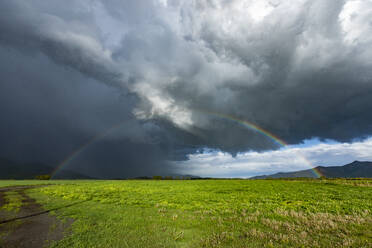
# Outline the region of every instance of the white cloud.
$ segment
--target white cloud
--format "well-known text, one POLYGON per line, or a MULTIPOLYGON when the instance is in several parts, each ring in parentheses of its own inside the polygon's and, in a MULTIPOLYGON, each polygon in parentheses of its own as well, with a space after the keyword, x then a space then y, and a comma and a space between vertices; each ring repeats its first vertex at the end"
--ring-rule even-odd
POLYGON ((344 32, 344 39, 346 43, 351 44, 361 42, 366 42, 371 40, 370 32, 372 28, 369 21, 372 13, 372 1, 368 0, 355 0, 353 1, 348 1, 344 6, 342 11, 339 16, 339 19, 341 23, 341 26, 344 32))
POLYGON ((280 150, 259 153, 253 151, 239 154, 234 158, 231 154, 218 151, 213 151, 207 150, 201 153, 188 155, 190 160, 176 163, 175 166, 183 172, 181 173, 192 174, 201 176, 222 177, 249 177, 257 175, 308 169, 319 165, 328 166, 344 165, 355 160, 372 160, 372 137, 363 141, 351 143, 335 143, 331 144, 321 143, 308 147, 288 146, 280 150))

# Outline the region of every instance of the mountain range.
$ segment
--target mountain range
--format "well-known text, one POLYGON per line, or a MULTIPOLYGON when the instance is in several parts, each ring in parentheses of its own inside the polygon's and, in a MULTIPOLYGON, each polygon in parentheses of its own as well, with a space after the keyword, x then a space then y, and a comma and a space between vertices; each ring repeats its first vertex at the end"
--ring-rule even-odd
MULTIPOLYGON (((328 167, 322 166, 318 166, 312 169, 289 172, 280 172, 275 174, 256 176, 249 179, 283 178, 294 178, 298 177, 309 178, 316 178, 320 175, 329 178, 372 178, 372 162, 364 161, 354 161, 354 162, 341 166, 332 166, 328 167)), ((4 158, 0 158, 0 179, 34 179, 38 176, 43 175, 51 175, 55 171, 53 167, 40 163, 18 163, 4 158)), ((90 177, 73 171, 63 170, 53 177, 55 179, 93 179, 90 177)), ((194 176, 188 176, 193 179, 200 177, 194 176)), ((185 178, 185 175, 181 176, 185 178)))
POLYGON ((275 174, 269 175, 255 176, 250 179, 256 179, 279 178, 292 178, 299 177, 312 178, 316 178, 320 175, 327 178, 372 178, 372 162, 364 161, 354 161, 354 162, 341 166, 332 166, 328 167, 322 166, 318 166, 312 169, 304 170, 289 172, 280 172, 275 174))
MULTIPOLYGON (((4 158, 0 158, 0 179, 35 179, 39 176, 52 175, 55 169, 56 168, 40 163, 20 163, 4 158)), ((76 172, 69 170, 64 169, 60 171, 55 175, 54 174, 53 179, 104 179, 102 178, 95 178, 76 172)), ((200 177, 192 175, 172 174, 170 175, 164 175, 159 178, 171 178, 194 179, 201 179, 200 177)), ((141 177, 129 178, 132 179, 153 179, 153 176, 143 176, 141 177)), ((119 177, 117 178, 105 178, 108 179, 128 179, 125 177, 119 177)))
MULTIPOLYGON (((54 172, 54 168, 44 164, 40 163, 19 163, 4 158, 0 158, 0 179, 34 179, 38 176, 43 175, 50 175, 54 172)), ((75 172, 67 170, 63 170, 53 177, 55 179, 91 179, 88 176, 75 172)))

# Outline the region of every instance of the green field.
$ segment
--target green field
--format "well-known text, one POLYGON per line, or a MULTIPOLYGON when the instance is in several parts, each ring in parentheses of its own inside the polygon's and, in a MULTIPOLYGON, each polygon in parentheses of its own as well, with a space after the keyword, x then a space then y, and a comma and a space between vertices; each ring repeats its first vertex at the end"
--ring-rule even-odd
POLYGON ((51 183, 56 184, 45 187, 30 189, 26 193, 37 201, 46 209, 56 208, 75 203, 77 204, 51 212, 62 221, 74 219, 62 240, 52 243, 51 247, 234 247, 372 247, 372 180, 338 180, 158 180, 96 181, 0 181, 0 187, 12 185, 51 183))

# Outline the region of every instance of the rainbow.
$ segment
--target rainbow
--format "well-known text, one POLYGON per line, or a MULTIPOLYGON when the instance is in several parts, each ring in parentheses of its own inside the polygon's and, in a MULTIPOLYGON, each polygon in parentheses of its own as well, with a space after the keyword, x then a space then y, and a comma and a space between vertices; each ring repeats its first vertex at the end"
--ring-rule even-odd
MULTIPOLYGON (((281 147, 287 147, 288 145, 286 142, 270 132, 266 130, 251 122, 237 118, 233 116, 225 114, 215 112, 198 110, 198 112, 216 117, 222 119, 223 119, 234 122, 242 126, 255 132, 259 133, 268 138, 281 147)), ((319 178, 323 176, 321 172, 315 167, 311 164, 311 163, 306 157, 299 153, 296 154, 311 168, 311 169, 315 177, 319 178)))
POLYGON ((286 142, 282 140, 278 137, 266 130, 262 128, 251 122, 240 119, 237 118, 230 115, 223 114, 219 113, 209 112, 203 111, 203 113, 217 117, 221 119, 232 121, 241 125, 242 126, 251 130, 259 133, 267 137, 273 141, 280 146, 283 147, 287 146, 286 142))
POLYGON ((87 148, 94 143, 102 138, 103 138, 115 130, 119 129, 122 125, 126 123, 128 121, 124 121, 111 127, 107 129, 103 132, 96 135, 92 137, 86 142, 76 150, 74 151, 67 157, 53 170, 51 174, 51 178, 52 178, 63 168, 68 165, 71 161, 77 157, 87 148))
MULTIPOLYGON (((287 143, 275 135, 268 131, 251 122, 245 120, 239 119, 233 116, 225 114, 208 111, 204 111, 198 110, 197 112, 234 122, 246 128, 255 132, 259 133, 268 138, 281 147, 287 147, 288 145, 287 143)), ((83 152, 90 146, 102 138, 103 138, 114 131, 120 128, 126 121, 115 125, 109 128, 103 132, 96 135, 91 138, 76 150, 74 151, 66 158, 55 168, 51 174, 52 179, 60 170, 66 166, 83 152)), ((321 172, 316 168, 312 166, 311 162, 307 160, 304 156, 298 153, 298 156, 307 164, 308 164, 315 176, 318 178, 322 176, 321 172)))

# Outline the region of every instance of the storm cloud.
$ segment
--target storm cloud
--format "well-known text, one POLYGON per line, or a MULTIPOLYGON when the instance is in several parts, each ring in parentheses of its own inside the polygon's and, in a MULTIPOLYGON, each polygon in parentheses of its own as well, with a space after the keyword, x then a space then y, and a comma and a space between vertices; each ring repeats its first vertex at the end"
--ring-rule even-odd
POLYGON ((36 0, 28 1, 14 0, 0 2, 0 72, 1 132, 5 138, 1 139, 2 154, 27 160, 39 160, 56 165, 93 137, 101 135, 119 124, 123 126, 104 136, 75 161, 77 168, 105 174, 98 164, 107 164, 110 177, 115 174, 140 175, 172 172, 170 161, 185 160, 197 150, 206 147, 234 154, 251 150, 259 151, 279 148, 274 141, 221 116, 227 115, 253 123, 290 144, 297 144, 306 139, 317 138, 347 142, 368 137, 372 132, 372 36, 372 1, 335 1, 309 0, 287 1, 204 0, 196 1, 138 0, 46 1, 36 0))

